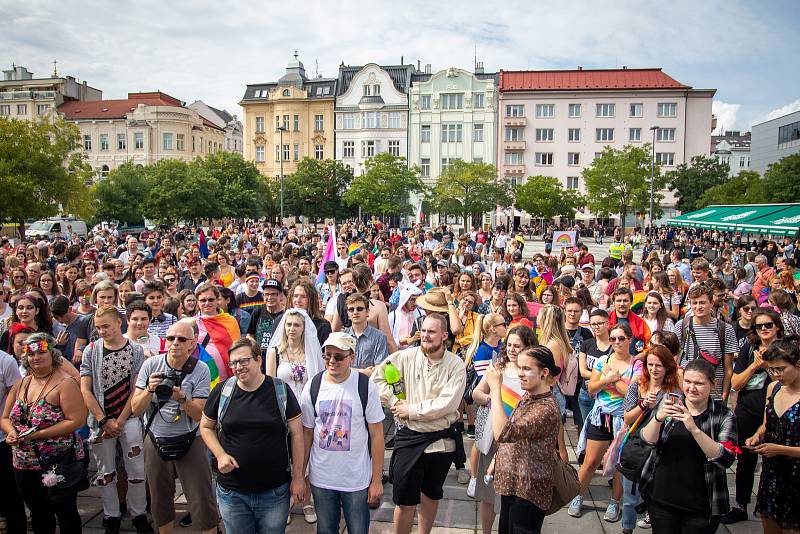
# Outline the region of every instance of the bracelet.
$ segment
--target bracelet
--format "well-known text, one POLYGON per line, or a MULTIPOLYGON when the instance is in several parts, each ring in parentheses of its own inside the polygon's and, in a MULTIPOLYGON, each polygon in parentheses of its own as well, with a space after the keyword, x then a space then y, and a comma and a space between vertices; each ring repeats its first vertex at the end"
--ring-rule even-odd
POLYGON ((656 414, 655 416, 654 414, 654 417, 655 421, 659 423, 663 423, 664 421, 663 419, 659 419, 656 414))
POLYGON ((106 416, 105 416, 100 420, 99 419, 98 424, 101 428, 108 422, 109 418, 106 416))

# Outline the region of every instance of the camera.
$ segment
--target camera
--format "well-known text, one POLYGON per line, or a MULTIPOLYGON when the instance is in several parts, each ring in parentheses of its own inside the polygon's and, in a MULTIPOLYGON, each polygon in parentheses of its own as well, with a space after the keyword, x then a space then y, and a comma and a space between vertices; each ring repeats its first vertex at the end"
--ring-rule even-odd
POLYGON ((163 403, 167 402, 171 397, 173 393, 173 388, 181 386, 184 375, 182 372, 173 369, 169 369, 164 373, 162 373, 162 380, 155 388, 155 394, 158 402, 163 403))

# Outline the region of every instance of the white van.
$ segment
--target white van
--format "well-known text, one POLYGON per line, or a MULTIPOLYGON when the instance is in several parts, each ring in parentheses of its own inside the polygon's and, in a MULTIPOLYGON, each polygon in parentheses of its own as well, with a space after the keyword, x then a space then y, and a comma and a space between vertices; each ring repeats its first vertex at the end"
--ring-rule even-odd
POLYGON ((26 231, 26 237, 41 239, 53 239, 58 232, 63 238, 69 238, 72 233, 76 233, 81 237, 87 237, 88 235, 86 223, 79 219, 71 217, 55 217, 44 220, 40 220, 31 224, 26 231))

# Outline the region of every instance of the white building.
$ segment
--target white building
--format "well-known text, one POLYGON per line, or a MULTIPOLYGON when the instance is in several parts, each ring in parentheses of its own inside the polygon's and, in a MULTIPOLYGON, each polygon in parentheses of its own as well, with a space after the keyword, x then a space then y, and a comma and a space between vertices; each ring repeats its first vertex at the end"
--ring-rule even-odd
POLYGON ((751 156, 751 168, 763 175, 770 164, 776 163, 785 157, 794 154, 800 153, 800 110, 775 119, 754 125, 752 129, 751 156))
POLYGON ((355 177, 365 172, 364 160, 383 152, 404 157, 408 157, 408 95, 413 69, 412 65, 384 66, 371 63, 362 67, 341 65, 339 71, 335 109, 335 157, 353 169, 355 177))
POLYGON ((188 106, 190 109, 194 109, 203 117, 225 131, 224 150, 243 154, 243 126, 235 114, 231 115, 227 110, 221 110, 208 105, 200 100, 198 100, 188 106))
POLYGON ((742 171, 750 170, 751 137, 749 131, 742 134, 738 131, 726 131, 721 135, 711 137, 711 152, 714 157, 722 163, 726 163, 729 167, 729 176, 733 177, 737 175, 742 171))
MULTIPOLYGON (((523 183, 527 176, 542 175, 558 177, 565 187, 586 192, 580 173, 607 145, 620 149, 627 145, 642 145, 655 139, 655 158, 664 173, 698 155, 709 155, 712 124, 711 105, 715 89, 694 89, 675 80, 658 69, 623 69, 544 71, 500 71, 498 84, 500 89, 498 136, 498 167, 500 175, 512 183, 523 183)), ((666 190, 661 204, 664 219, 675 215, 675 197, 666 190)))

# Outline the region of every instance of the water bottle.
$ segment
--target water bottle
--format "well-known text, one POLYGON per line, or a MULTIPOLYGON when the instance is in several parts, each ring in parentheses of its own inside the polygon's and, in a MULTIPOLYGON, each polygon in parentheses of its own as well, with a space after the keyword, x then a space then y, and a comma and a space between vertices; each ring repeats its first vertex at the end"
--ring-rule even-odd
POLYGON ((404 384, 400 372, 391 362, 388 361, 384 369, 384 376, 387 383, 392 389, 393 393, 398 399, 403 400, 406 398, 404 384))

